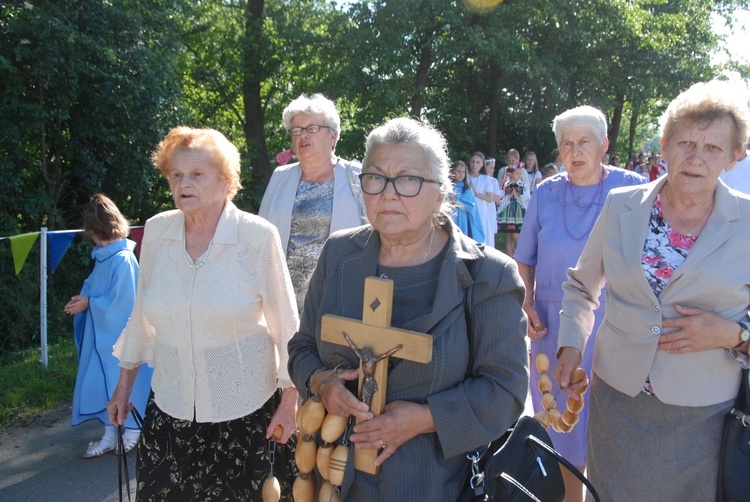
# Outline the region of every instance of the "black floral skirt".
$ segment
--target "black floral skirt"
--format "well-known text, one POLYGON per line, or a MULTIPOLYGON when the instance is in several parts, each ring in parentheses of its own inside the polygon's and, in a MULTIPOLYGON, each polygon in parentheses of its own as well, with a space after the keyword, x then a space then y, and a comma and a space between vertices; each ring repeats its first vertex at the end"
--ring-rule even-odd
MULTIPOLYGON (((266 429, 278 404, 281 394, 277 392, 263 407, 250 415, 226 422, 204 423, 175 419, 161 410, 156 404, 152 393, 148 401, 142 434, 138 446, 137 479, 137 501, 184 501, 189 500, 212 501, 261 501, 261 485, 270 472, 268 442, 265 438, 266 429)), ((294 461, 294 439, 284 445, 275 445, 273 472, 281 484, 282 500, 292 501, 292 484, 297 473, 294 461)))

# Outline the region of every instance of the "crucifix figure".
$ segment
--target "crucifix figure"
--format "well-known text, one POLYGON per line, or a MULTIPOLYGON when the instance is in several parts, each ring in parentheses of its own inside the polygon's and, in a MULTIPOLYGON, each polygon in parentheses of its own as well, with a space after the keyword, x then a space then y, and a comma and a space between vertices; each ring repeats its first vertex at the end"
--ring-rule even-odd
MULTIPOLYGON (((367 403, 373 415, 380 415, 384 412, 387 389, 388 357, 392 356, 425 364, 432 360, 432 336, 398 328, 391 327, 391 321, 393 297, 393 280, 374 277, 367 277, 365 283, 362 320, 353 319, 327 314, 322 317, 321 338, 324 341, 350 347, 360 360, 359 394, 361 400, 367 403)), ((374 475, 379 471, 374 465, 374 461, 380 451, 373 449, 355 449, 355 468, 374 475)))
POLYGON ((377 382, 374 377, 374 367, 380 361, 387 358, 404 347, 400 344, 381 355, 376 356, 369 347, 359 348, 345 331, 343 335, 349 345, 360 360, 360 366, 362 370, 363 378, 360 399, 370 407, 373 395, 377 392, 378 388, 377 382))

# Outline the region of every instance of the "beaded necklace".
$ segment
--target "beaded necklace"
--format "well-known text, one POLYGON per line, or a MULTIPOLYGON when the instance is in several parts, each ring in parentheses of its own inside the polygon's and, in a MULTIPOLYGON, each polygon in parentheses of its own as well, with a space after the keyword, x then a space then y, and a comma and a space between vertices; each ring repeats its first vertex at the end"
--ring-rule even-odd
POLYGON ((584 209, 588 206, 593 205, 595 199, 599 207, 601 207, 603 192, 603 187, 605 175, 605 169, 602 167, 601 178, 597 189, 589 204, 580 204, 576 198, 569 176, 566 180, 563 192, 562 203, 563 222, 566 233, 575 241, 579 241, 587 237, 593 228, 597 219, 597 214, 594 210, 592 221, 588 227, 580 236, 576 237, 569 229, 567 217, 567 206, 566 202, 568 188, 570 191, 575 205, 580 209, 584 209))
POLYGON ((186 238, 184 238, 183 245, 183 255, 186 263, 190 268, 195 269, 201 268, 206 262, 212 248, 213 242, 213 237, 210 241, 208 246, 206 250, 200 258, 199 262, 194 262, 191 258, 187 251, 186 238))

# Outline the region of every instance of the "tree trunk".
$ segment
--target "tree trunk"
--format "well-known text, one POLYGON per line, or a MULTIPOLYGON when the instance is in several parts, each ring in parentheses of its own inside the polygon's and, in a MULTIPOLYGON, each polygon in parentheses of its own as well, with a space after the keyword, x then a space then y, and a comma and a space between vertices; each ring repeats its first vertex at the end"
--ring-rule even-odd
POLYGON ((629 140, 628 159, 632 157, 638 117, 639 107, 635 100, 632 104, 632 110, 630 119, 629 136, 629 140))
MULTIPOLYGON (((478 112, 478 85, 476 81, 477 77, 474 63, 470 63, 467 74, 468 79, 467 86, 468 99, 470 104, 469 127, 468 135, 470 140, 468 142, 471 146, 472 150, 476 150, 477 146, 478 112)), ((476 55, 472 50, 471 58, 473 61, 476 55)))
POLYGON ((263 74, 263 65, 261 45, 262 37, 262 25, 264 5, 264 0, 248 0, 246 9, 245 30, 245 43, 243 53, 243 66, 244 70, 243 83, 243 95, 245 119, 243 127, 251 164, 258 174, 263 182, 267 183, 270 178, 272 171, 266 145, 264 126, 264 111, 261 98, 261 82, 263 74))
POLYGON ((616 97, 616 103, 611 120, 611 126, 609 130, 609 146, 608 153, 613 156, 617 150, 617 143, 621 124, 624 102, 624 94, 618 93, 616 97))
POLYGON ((494 60, 491 64, 490 85, 489 112, 487 147, 488 156, 495 157, 497 154, 497 143, 498 121, 500 94, 500 67, 494 60))
POLYGON ((421 119, 421 112, 424 105, 424 93, 428 82, 429 70, 432 61, 431 40, 432 37, 424 37, 425 40, 422 46, 419 64, 415 78, 415 87, 411 102, 411 116, 421 119))

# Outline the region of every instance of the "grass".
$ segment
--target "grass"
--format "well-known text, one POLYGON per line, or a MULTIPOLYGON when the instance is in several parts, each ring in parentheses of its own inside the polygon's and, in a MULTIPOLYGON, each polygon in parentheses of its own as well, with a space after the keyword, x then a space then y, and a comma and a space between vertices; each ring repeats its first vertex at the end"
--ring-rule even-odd
POLYGON ((29 417, 50 409, 61 403, 72 400, 77 368, 77 358, 74 342, 69 339, 64 339, 48 346, 48 367, 44 368, 40 361, 42 352, 39 347, 27 349, 2 356, 0 360, 0 431, 21 419, 29 417))

